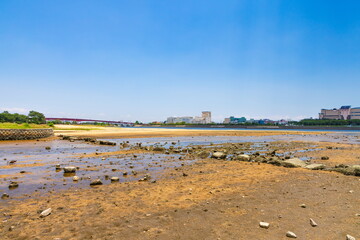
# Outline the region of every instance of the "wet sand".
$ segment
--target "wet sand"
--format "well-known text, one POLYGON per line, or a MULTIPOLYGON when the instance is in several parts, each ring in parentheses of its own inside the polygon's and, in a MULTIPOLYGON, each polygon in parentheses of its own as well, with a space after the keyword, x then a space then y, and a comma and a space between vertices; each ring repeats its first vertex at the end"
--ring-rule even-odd
MULTIPOLYGON (((98 162, 91 164, 93 160, 105 157, 109 161, 129 162, 121 168, 130 172, 135 161, 141 162, 151 156, 159 163, 169 166, 159 171, 154 172, 150 181, 136 181, 146 173, 147 165, 140 168, 145 170, 131 180, 111 184, 103 179, 105 185, 93 187, 80 188, 75 184, 70 188, 55 190, 48 188, 41 193, 31 194, 25 199, 0 200, 0 211, 2 218, 0 228, 4 239, 166 239, 289 239, 284 235, 288 231, 292 231, 301 239, 345 239, 346 233, 359 238, 360 212, 360 178, 355 176, 347 176, 334 172, 306 170, 301 168, 286 168, 258 162, 241 162, 208 158, 202 159, 193 154, 182 154, 180 160, 178 154, 130 149, 120 149, 112 147, 96 150, 100 146, 86 145, 86 152, 82 147, 66 156, 77 164, 84 160, 89 161, 86 165, 100 169, 108 168, 105 163, 98 162), (39 212, 52 207, 52 214, 44 218, 39 218, 39 212), (259 221, 270 222, 270 229, 259 228, 259 221), (310 217, 315 220, 319 226, 313 228, 309 222, 310 217), (306 208, 299 207, 305 203, 306 208)), ((351 139, 347 136, 324 136, 318 133, 297 136, 292 132, 287 132, 285 136, 275 136, 273 142, 271 137, 262 140, 258 131, 253 133, 258 139, 246 138, 243 143, 224 144, 222 140, 209 146, 202 145, 204 137, 192 139, 199 145, 191 145, 194 151, 202 151, 208 148, 221 149, 235 149, 251 154, 258 151, 260 155, 276 150, 282 156, 303 157, 312 162, 322 163, 331 166, 338 164, 359 164, 360 149, 355 136, 351 139), (321 160, 321 156, 327 156, 329 160, 321 160)), ((234 135, 229 135, 229 141, 235 141, 234 135)), ((122 172, 110 172, 113 175, 120 176, 122 172)), ((180 138, 184 143, 191 138, 180 138)), ((218 137, 209 138, 205 139, 212 141, 218 137)), ((68 143, 76 146, 83 143, 68 143)), ((81 180, 88 185, 89 180, 81 180)), ((253 134, 246 131, 247 137, 253 134)), ((173 139, 167 137, 162 141, 173 139)), ((153 137, 159 137, 158 132, 153 137)), ((67 185, 72 181, 66 180, 67 185)), ((136 136, 145 136, 143 133, 136 136)))

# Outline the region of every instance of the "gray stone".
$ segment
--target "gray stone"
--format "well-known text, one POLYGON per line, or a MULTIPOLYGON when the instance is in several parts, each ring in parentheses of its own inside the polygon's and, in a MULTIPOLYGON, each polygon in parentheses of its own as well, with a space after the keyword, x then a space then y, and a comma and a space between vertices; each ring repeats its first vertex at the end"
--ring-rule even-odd
POLYGON ((289 230, 286 234, 287 237, 292 238, 297 238, 296 234, 290 231, 289 230))
POLYGON ((72 173, 76 172, 76 167, 72 166, 68 166, 63 168, 65 174, 66 173, 72 173))
POLYGON ((298 158, 294 158, 287 160, 283 161, 283 165, 286 167, 305 167, 306 165, 306 163, 300 159, 298 158))
POLYGON ((225 159, 227 155, 223 152, 214 152, 211 157, 213 158, 220 159, 225 159))
POLYGON ((317 225, 317 224, 311 217, 310 220, 310 224, 312 227, 316 227, 317 225))
POLYGON ((346 240, 356 240, 355 237, 352 236, 347 234, 346 236, 346 240))
POLYGON ((264 228, 268 229, 270 225, 269 223, 265 222, 260 222, 259 225, 261 228, 264 228))
POLYGON ((103 184, 101 180, 100 179, 96 179, 92 181, 91 181, 90 185, 102 185, 103 184))
POLYGON ((304 167, 307 169, 314 170, 321 170, 325 168, 325 165, 323 164, 319 164, 313 163, 315 164, 310 164, 304 167))
POLYGON ((49 208, 41 212, 40 217, 42 217, 42 218, 47 216, 51 214, 52 210, 53 209, 49 208))

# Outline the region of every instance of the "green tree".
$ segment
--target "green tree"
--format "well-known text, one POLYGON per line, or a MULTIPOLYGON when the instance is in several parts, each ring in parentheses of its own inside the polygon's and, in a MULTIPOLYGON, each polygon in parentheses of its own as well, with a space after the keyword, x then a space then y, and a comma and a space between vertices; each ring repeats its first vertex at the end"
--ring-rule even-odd
POLYGON ((44 114, 43 114, 39 112, 34 111, 30 111, 28 115, 29 121, 31 123, 39 124, 43 124, 46 123, 45 117, 44 114))

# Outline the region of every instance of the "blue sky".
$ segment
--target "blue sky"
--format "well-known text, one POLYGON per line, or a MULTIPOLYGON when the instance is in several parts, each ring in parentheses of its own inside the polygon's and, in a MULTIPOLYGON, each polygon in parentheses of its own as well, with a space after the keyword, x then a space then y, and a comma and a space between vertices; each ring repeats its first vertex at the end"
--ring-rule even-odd
POLYGON ((221 121, 230 115, 273 119, 315 117, 321 108, 332 108, 347 104, 360 107, 360 1, 298 0, 244 0, 232 1, 146 0, 110 1, 32 0, 0 1, 0 111, 7 110, 18 112, 37 110, 50 117, 71 117, 116 120, 143 121, 165 120, 169 116, 198 116, 202 110, 211 110, 215 121, 221 121))

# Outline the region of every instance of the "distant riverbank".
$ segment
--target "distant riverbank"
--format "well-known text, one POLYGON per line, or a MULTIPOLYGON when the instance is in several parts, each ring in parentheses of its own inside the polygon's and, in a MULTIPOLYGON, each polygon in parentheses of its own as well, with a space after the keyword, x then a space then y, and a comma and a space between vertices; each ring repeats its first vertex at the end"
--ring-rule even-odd
POLYGON ((261 125, 257 126, 235 125, 230 125, 226 124, 222 125, 193 124, 191 125, 145 125, 137 126, 135 127, 158 128, 190 128, 194 129, 198 128, 203 129, 238 129, 255 130, 259 129, 260 130, 267 130, 265 129, 274 130, 324 130, 328 131, 327 130, 331 131, 332 130, 336 131, 337 130, 360 131, 360 127, 337 126, 273 126, 261 125))

